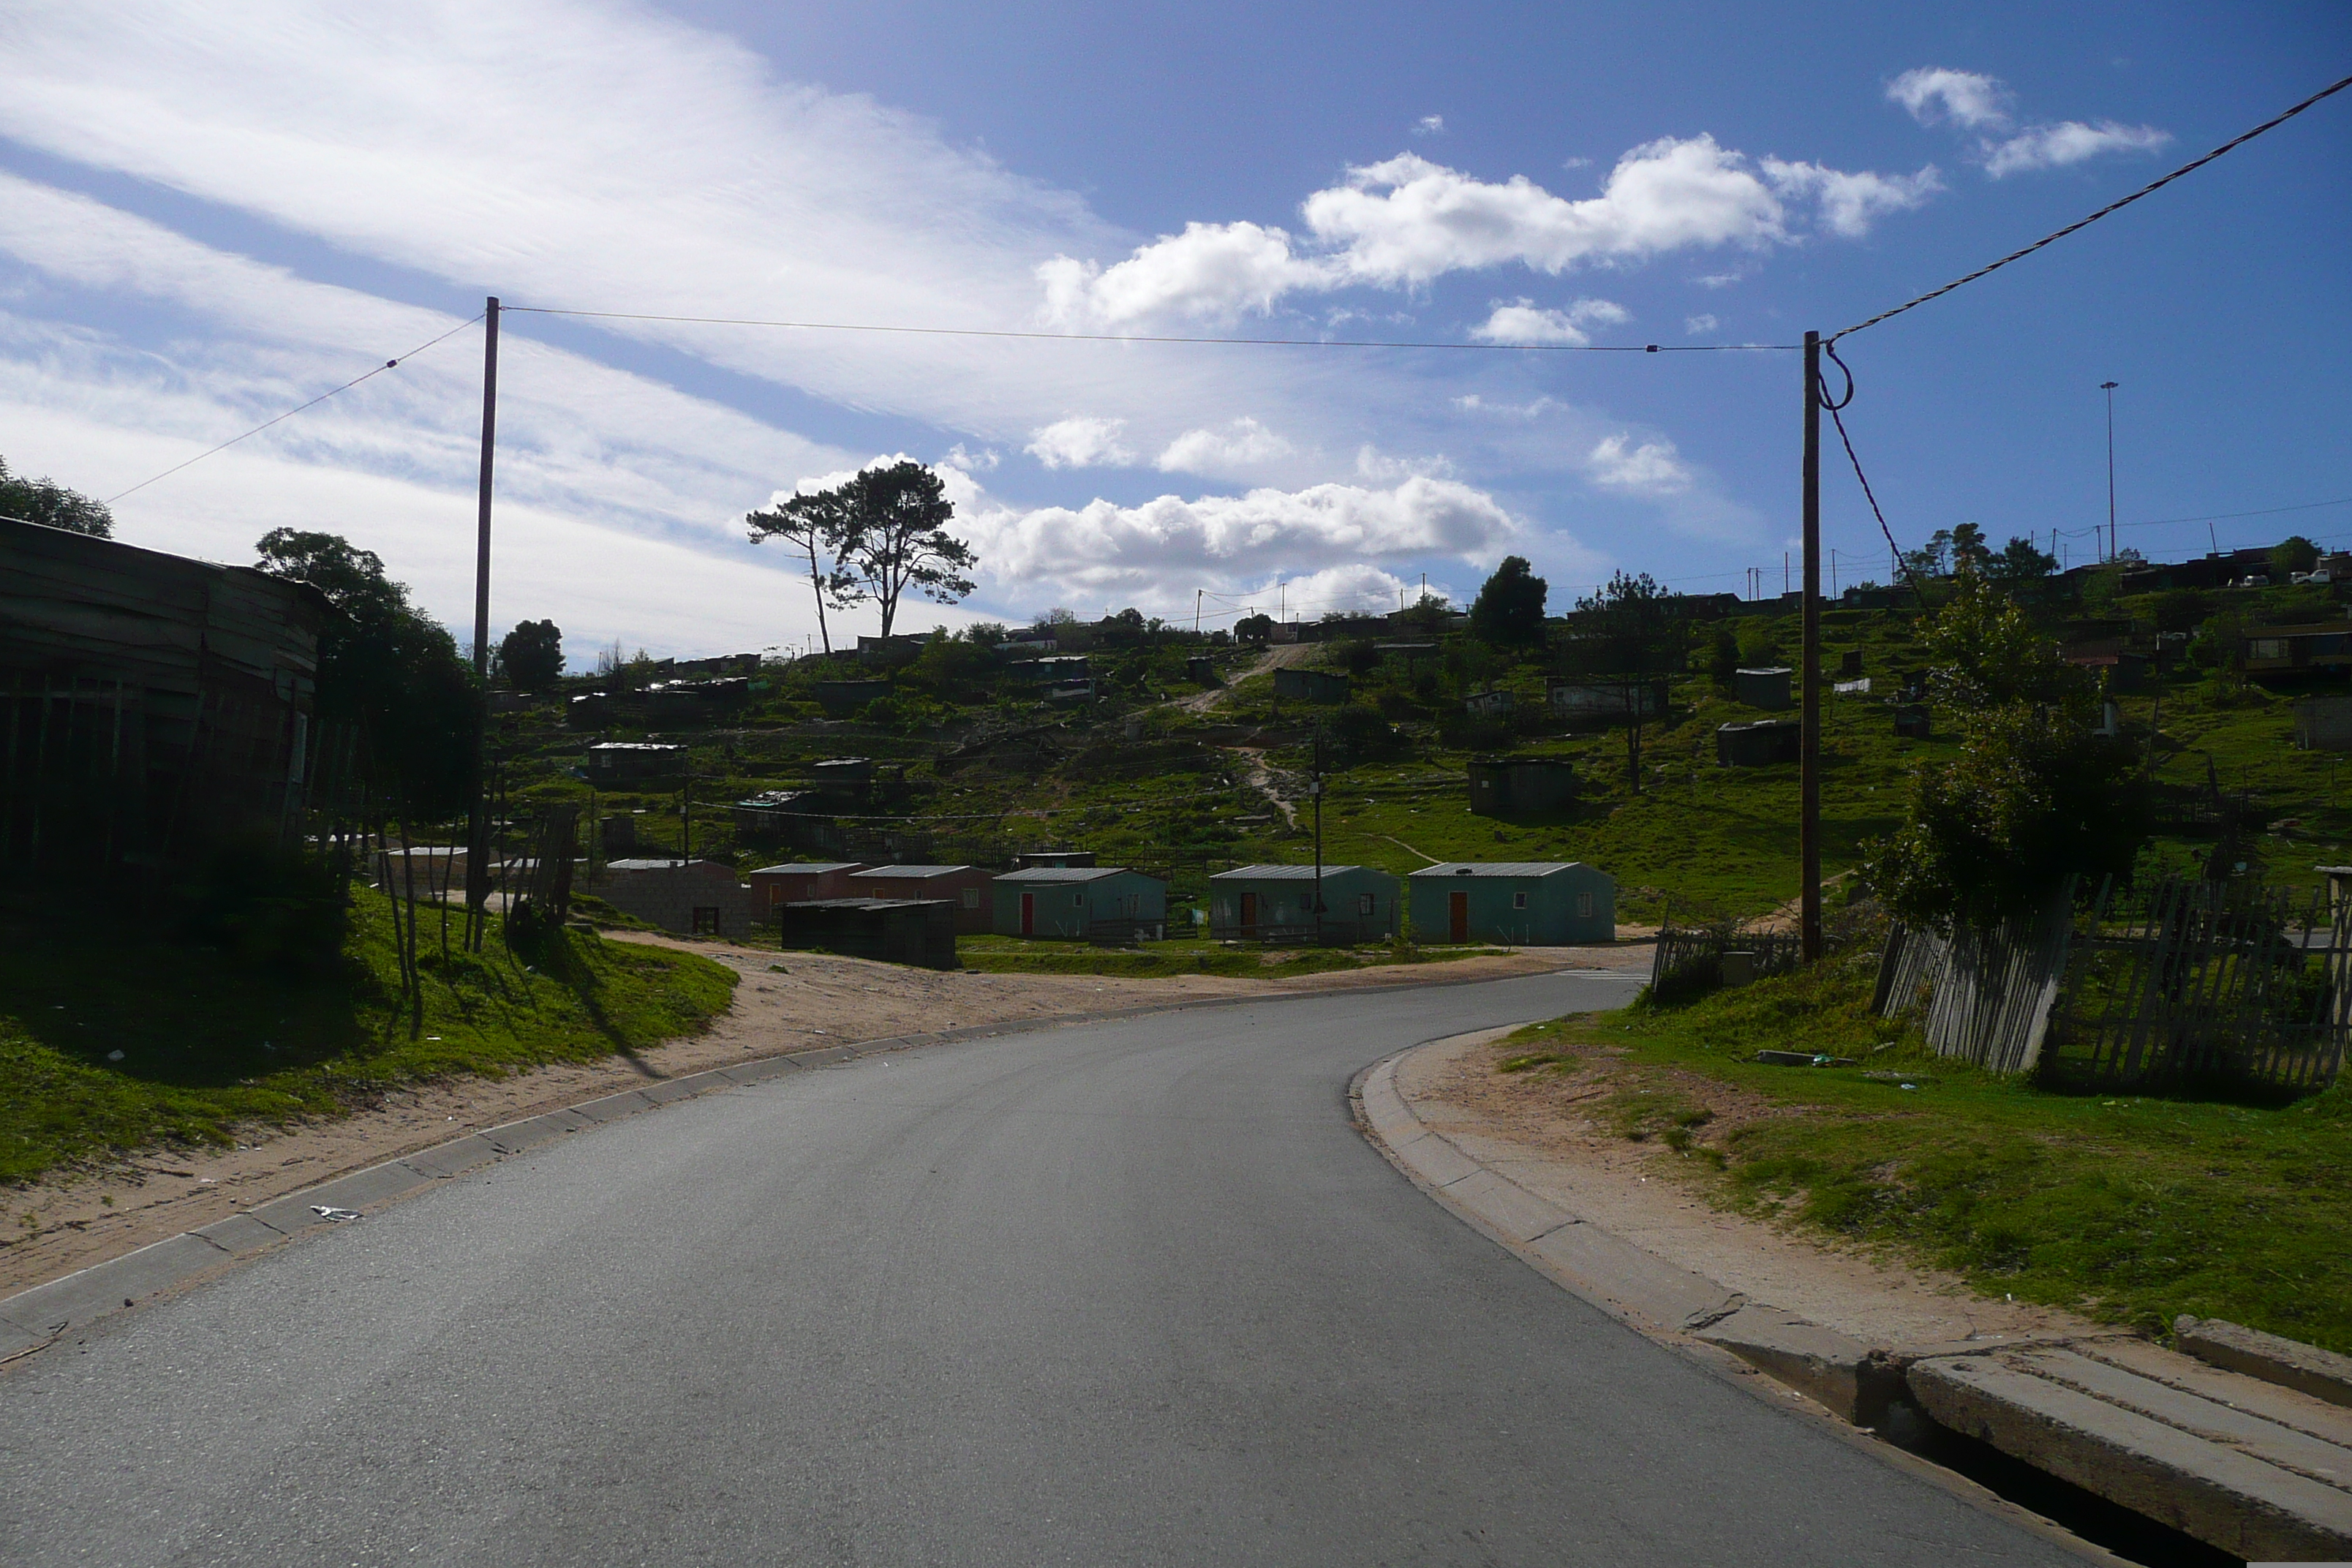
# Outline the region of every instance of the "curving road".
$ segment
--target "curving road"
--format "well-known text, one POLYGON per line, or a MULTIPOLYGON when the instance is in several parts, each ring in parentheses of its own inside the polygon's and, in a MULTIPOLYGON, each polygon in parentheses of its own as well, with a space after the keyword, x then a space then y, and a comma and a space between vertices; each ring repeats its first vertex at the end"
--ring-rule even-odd
POLYGON ((1566 1295, 1411 1187, 1352 1128, 1344 1089, 1356 1069, 1419 1039, 1622 1001, 1633 980, 1589 973, 1201 1010, 872 1058, 672 1106, 480 1171, 107 1325, 0 1374, 0 1563, 31 1564, 1131 1563, 1996 1563, 2073 1562, 2054 1547, 1709 1376, 1566 1295))

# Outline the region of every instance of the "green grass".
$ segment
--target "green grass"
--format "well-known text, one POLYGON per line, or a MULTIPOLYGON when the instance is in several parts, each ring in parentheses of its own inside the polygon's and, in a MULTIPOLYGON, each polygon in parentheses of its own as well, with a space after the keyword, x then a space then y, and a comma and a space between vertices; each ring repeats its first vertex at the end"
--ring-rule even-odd
POLYGON ((2060 1094, 1924 1054, 1914 1033, 1869 1015, 1870 965, 1866 954, 1668 1010, 1636 1009, 1566 1020, 1532 1042, 1620 1064, 1601 1114, 1625 1137, 1660 1142, 1689 1157, 1683 1168, 1719 1202, 1840 1240, 1888 1248, 1962 1275, 1974 1286, 2161 1334, 2178 1313, 2217 1316, 2339 1351, 2352 1351, 2352 1084, 2281 1107, 2144 1096, 2060 1094), (1747 1059, 1766 1047, 1859 1058, 1849 1069, 1768 1068, 1747 1059), (1770 1114, 1715 1116, 1706 1105, 1710 1082, 1762 1099, 1770 1114), (1864 1078, 1872 1070, 1902 1072, 1916 1088, 1864 1078))
POLYGON ((282 1122, 354 1110, 394 1085, 456 1073, 499 1074, 547 1063, 635 1052, 700 1028, 730 1005, 733 971, 699 956, 566 931, 530 963, 508 951, 494 922, 483 954, 442 961, 432 915, 424 915, 422 1018, 401 1006, 391 923, 382 896, 361 889, 340 965, 304 981, 234 963, 216 952, 117 931, 13 920, 0 949, 0 1181, 25 1182, 66 1164, 161 1145, 227 1143, 238 1121, 282 1122))
POLYGON ((1420 948, 1400 944, 1353 948, 1303 948, 1263 950, 1195 939, 1151 942, 1135 950, 1097 948, 1087 943, 990 935, 968 935, 958 938, 959 957, 965 968, 984 973, 1089 974, 1137 977, 1206 974, 1276 979, 1290 975, 1381 965, 1438 963, 1502 952, 1504 949, 1474 946, 1420 948))

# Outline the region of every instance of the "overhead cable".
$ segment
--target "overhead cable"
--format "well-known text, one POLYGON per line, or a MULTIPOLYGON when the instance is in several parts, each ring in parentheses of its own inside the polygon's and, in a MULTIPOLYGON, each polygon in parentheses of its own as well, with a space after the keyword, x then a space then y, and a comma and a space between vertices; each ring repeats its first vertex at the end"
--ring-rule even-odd
POLYGON ((2278 115, 2107 205, 2027 246, 1950 282, 1832 334, 1824 341, 1831 342, 1877 324, 1958 289, 2085 227, 2273 129, 2334 94, 2352 85, 2352 77, 2347 77, 2318 91, 2278 115))
POLYGON ((389 359, 351 380, 184 461, 104 500, 103 504, 110 506, 130 495, 291 417, 396 366, 484 319, 478 314, 404 354, 389 359))

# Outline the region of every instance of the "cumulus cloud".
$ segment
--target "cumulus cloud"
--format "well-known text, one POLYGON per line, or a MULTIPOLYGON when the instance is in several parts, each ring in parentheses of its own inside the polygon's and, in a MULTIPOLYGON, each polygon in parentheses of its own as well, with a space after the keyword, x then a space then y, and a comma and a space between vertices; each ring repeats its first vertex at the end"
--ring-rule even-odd
POLYGON ((1120 434, 1126 425, 1124 419, 1095 416, 1071 416, 1035 430, 1025 449, 1049 469, 1127 465, 1134 461, 1134 454, 1121 444, 1120 434))
POLYGON ((1601 439, 1588 455, 1587 469, 1593 481, 1605 489, 1636 496, 1654 498, 1678 495, 1688 491, 1695 481, 1674 443, 1664 438, 1634 445, 1631 437, 1620 433, 1601 439))
POLYGON ((1260 464, 1293 455, 1292 444, 1255 419, 1244 416, 1220 428, 1200 428, 1184 432, 1171 442, 1156 459, 1155 466, 1162 471, 1215 474, 1260 464))
POLYGON ((1688 335, 1698 335, 1712 333, 1718 330, 1719 324, 1718 317, 1711 313, 1701 313, 1685 317, 1685 331, 1688 335))
POLYGON ((993 470, 1000 465, 1000 455, 991 447, 976 451, 969 450, 963 443, 956 443, 942 461, 942 466, 961 469, 968 473, 977 473, 993 470))
POLYGON ((2019 173, 2067 166, 2108 153, 2153 152, 2171 142, 2170 134, 2156 128, 2103 120, 2094 123, 2075 120, 2032 124, 2017 130, 2011 108, 2013 94, 1995 77, 1937 67, 1915 68, 1897 77, 1887 87, 1887 99, 1905 107, 1922 125, 1948 122, 1960 130, 1976 132, 1973 152, 1990 177, 1997 179, 2019 173))
POLYGON ((2108 120, 2094 124, 2070 121, 2053 124, 2038 125, 1987 147, 1985 166, 1988 176, 1998 179, 2021 172, 2067 166, 2110 153, 2142 153, 2157 151, 2171 141, 2170 134, 2151 126, 2128 126, 2108 120))
POLYGON ((1268 312, 1286 294, 1355 286, 1411 289, 1452 272, 1514 265, 1556 276, 1578 265, 1632 262, 1676 249, 1766 246, 1790 241, 1790 200, 1816 202, 1823 226, 1841 237, 1858 237, 1881 214, 1917 205, 1940 186, 1932 168, 1909 176, 1852 173, 1769 158, 1760 166, 1705 135, 1650 142, 1623 154, 1595 197, 1570 201, 1517 174, 1497 184, 1411 153, 1349 169, 1342 184, 1311 194, 1301 205, 1308 239, 1255 223, 1189 224, 1183 233, 1156 240, 1107 268, 1063 254, 1038 268, 1050 320, 1117 326, 1165 316, 1228 321, 1246 311, 1268 312))
POLYGON ((1446 126, 1442 115, 1431 114, 1423 117, 1416 121, 1413 130, 1413 135, 1425 136, 1442 133, 1446 126))
POLYGON ((1937 67, 1916 68, 1904 72, 1887 85, 1887 99, 1905 107, 1920 124, 1933 124, 1947 120, 1965 130, 2004 128, 2009 122, 2009 92, 1998 79, 1987 75, 1937 67))
POLYGON ((1816 201, 1821 225, 1831 233, 1851 239, 1865 236, 1876 219, 1889 213, 1916 208, 1944 188, 1939 174, 1931 164, 1910 175, 1889 175, 1868 172, 1847 173, 1808 163, 1765 159, 1762 165, 1766 176, 1784 198, 1816 201))
POLYGON ((1470 336, 1475 341, 1503 344, 1529 345, 1550 344, 1581 345, 1591 342, 1586 328, 1595 324, 1615 325, 1631 321, 1631 313, 1616 303, 1601 299, 1579 299, 1565 310, 1536 308, 1528 297, 1510 301, 1495 301, 1489 319, 1471 330, 1470 336))
POLYGON ((1454 480, 1415 475, 1387 488, 1329 482, 1294 491, 1261 488, 1239 496, 1162 497, 1132 507, 1097 499, 1082 508, 994 509, 971 519, 966 529, 991 575, 1012 582, 1050 581, 1128 601, 1190 599, 1192 588, 1250 582, 1277 572, 1318 572, 1432 555, 1485 561, 1522 532, 1522 524, 1488 493, 1454 480))
POLYGON ((1381 453, 1371 444, 1360 446, 1355 459, 1355 469, 1360 477, 1376 482, 1386 483, 1411 477, 1451 477, 1455 471, 1454 463, 1443 454, 1414 458, 1399 457, 1381 453))

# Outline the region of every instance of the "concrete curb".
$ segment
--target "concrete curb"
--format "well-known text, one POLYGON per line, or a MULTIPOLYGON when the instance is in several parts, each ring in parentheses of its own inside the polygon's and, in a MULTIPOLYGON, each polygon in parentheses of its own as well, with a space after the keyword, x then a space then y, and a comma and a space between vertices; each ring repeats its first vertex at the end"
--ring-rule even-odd
POLYGON ((209 1278, 227 1266, 292 1239, 357 1217, 487 1164, 666 1104, 883 1053, 1167 1013, 1327 996, 1478 984, 1586 971, 1564 965, 1512 976, 1432 977, 1381 984, 1186 999, 971 1026, 779 1053, 649 1083, 478 1131, 255 1205, 252 1208, 0 1299, 0 1367, 151 1298, 209 1278))
MULTIPOLYGON (((1577 1295, 1651 1338, 1681 1350, 1717 1347, 1815 1403, 1853 1428, 1883 1428, 1900 1405, 2134 1511, 2242 1557, 2300 1560, 2352 1558, 2352 1421, 2342 1405, 2347 1359, 2233 1325, 2182 1320, 2179 1337, 2207 1366, 2123 1332, 2014 1337, 1958 1344, 1877 1348, 1748 1298, 1601 1230, 1490 1170, 1423 1120, 1395 1086, 1399 1064, 1413 1051, 1499 1037, 1499 1028, 1422 1043, 1368 1068, 1349 1089, 1367 1134, 1408 1176, 1447 1208, 1577 1295)), ((2078 1550, 2088 1545, 2063 1530, 2058 1536, 2078 1550)))

